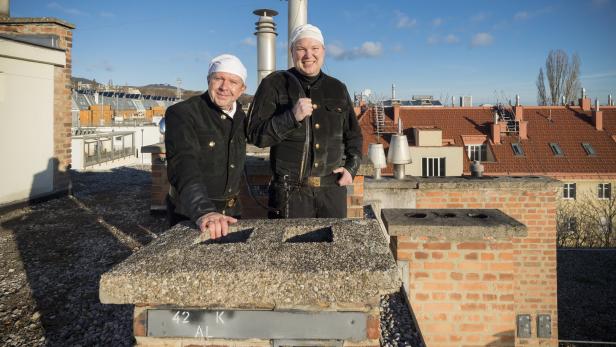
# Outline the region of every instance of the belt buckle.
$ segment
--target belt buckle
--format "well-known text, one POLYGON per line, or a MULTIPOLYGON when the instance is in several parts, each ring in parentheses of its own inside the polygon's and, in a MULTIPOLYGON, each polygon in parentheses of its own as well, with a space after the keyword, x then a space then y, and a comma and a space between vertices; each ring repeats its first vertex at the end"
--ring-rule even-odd
POLYGON ((321 185, 321 178, 316 176, 311 176, 307 178, 307 185, 311 187, 320 187, 321 185))
POLYGON ((236 198, 232 198, 228 200, 227 201, 227 207, 232 207, 234 206, 236 202, 236 198))

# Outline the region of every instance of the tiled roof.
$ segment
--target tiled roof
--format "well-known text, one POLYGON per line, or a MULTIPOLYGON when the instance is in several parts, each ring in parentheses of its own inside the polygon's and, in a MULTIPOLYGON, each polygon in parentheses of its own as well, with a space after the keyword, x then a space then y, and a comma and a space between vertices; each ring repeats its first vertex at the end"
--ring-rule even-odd
MULTIPOLYGON (((518 136, 501 136, 501 144, 494 144, 488 141, 488 145, 495 158, 495 162, 483 162, 486 174, 503 175, 546 175, 554 177, 616 177, 616 140, 616 107, 600 107, 603 114, 603 131, 596 130, 592 122, 592 111, 584 112, 578 107, 536 107, 524 107, 523 119, 528 122, 528 139, 520 140, 518 136), (510 144, 520 142, 525 154, 524 156, 515 156, 510 144), (558 143, 565 155, 555 156, 550 147, 551 142, 558 143), (588 156, 581 143, 589 143, 597 154, 588 156)), ((401 107, 399 112, 409 143, 414 144, 412 127, 430 126, 442 129, 443 140, 453 139, 453 146, 464 146, 462 136, 483 135, 490 139, 490 126, 493 122, 493 109, 486 107, 405 108, 401 107)), ((359 120, 364 134, 364 153, 367 153, 368 144, 376 142, 371 114, 367 113, 359 120)), ((468 174, 470 162, 465 155, 464 162, 464 171, 468 174)), ((384 145, 387 149, 388 136, 386 134, 384 145)))

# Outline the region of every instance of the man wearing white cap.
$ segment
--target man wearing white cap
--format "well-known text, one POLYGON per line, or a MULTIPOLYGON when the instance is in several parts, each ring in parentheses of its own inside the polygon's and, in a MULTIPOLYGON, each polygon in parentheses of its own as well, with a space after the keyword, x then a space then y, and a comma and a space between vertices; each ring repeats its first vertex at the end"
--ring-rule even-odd
POLYGON ((260 147, 270 147, 270 160, 273 176, 269 192, 270 218, 339 218, 346 217, 347 185, 351 184, 359 166, 361 158, 362 136, 349 94, 343 83, 321 71, 325 55, 324 39, 320 30, 313 25, 305 24, 295 29, 291 35, 291 51, 295 68, 273 73, 263 79, 256 93, 249 114, 247 133, 250 142, 260 147))
POLYGON ((208 90, 203 94, 178 103, 168 108, 165 115, 166 128, 165 139, 168 178, 171 186, 167 201, 167 213, 170 226, 184 220, 192 220, 203 233, 209 232, 212 239, 228 234, 228 225, 236 222, 241 213, 238 198, 246 145, 245 128, 246 116, 237 100, 245 90, 246 69, 239 59, 233 55, 223 54, 212 59, 207 76, 208 90))

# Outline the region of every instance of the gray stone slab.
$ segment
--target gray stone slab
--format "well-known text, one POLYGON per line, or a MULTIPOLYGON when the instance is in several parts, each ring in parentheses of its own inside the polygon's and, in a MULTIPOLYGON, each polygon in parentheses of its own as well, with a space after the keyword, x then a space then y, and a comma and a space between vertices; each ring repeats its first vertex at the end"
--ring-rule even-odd
POLYGON ((265 339, 324 339, 361 340, 365 339, 368 317, 368 313, 348 312, 334 312, 256 311, 247 310, 215 311, 191 309, 155 309, 147 311, 147 336, 156 337, 184 337, 238 339, 260 338, 265 339))
POLYGON ((380 295, 398 291, 400 284, 395 262, 376 220, 328 219, 295 219, 291 220, 240 220, 230 235, 221 241, 200 240, 198 231, 190 227, 188 223, 178 225, 101 276, 99 295, 102 303, 187 306, 207 308, 274 309, 367 311, 380 300, 380 295))
POLYGON ((382 220, 388 231, 389 235, 396 236, 408 236, 419 237, 423 236, 441 239, 462 241, 460 240, 507 239, 514 237, 522 237, 528 235, 526 226, 497 209, 383 209, 381 212, 382 220))

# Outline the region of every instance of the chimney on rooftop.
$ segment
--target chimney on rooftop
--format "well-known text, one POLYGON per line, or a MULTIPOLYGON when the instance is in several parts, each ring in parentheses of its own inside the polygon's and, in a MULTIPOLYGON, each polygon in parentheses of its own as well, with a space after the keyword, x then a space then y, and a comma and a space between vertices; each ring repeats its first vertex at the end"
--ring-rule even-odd
POLYGON ((291 34, 293 30, 297 27, 308 23, 308 13, 307 15, 308 0, 288 0, 288 48, 289 46, 288 55, 288 68, 294 67, 293 59, 290 52, 291 42, 291 34))
POLYGON ((586 92, 585 88, 582 88, 582 92, 581 99, 579 99, 579 104, 583 112, 584 111, 590 111, 591 109, 591 99, 586 97, 586 92))
POLYGON ((399 118, 400 120, 400 103, 396 102, 392 102, 393 114, 393 118, 394 124, 398 124, 399 118))
POLYGON ((603 118, 602 111, 600 111, 599 106, 598 97, 595 102, 595 108, 592 113, 592 122, 595 127, 597 131, 603 131, 603 118))
POLYGON ((395 85, 396 84, 392 83, 392 95, 391 97, 393 101, 396 98, 395 93, 395 85))
POLYGON ((516 103, 514 107, 515 120, 520 121, 524 120, 523 119, 523 114, 524 110, 523 105, 522 107, 520 103, 520 99, 519 95, 516 95, 516 103))
POLYGON ((0 0, 0 17, 10 17, 10 0, 0 0))
POLYGON ((608 96, 608 106, 613 106, 613 103, 612 96, 610 93, 608 96))
POLYGON ((275 48, 277 32, 276 31, 276 25, 273 19, 278 13, 277 11, 266 9, 259 9, 252 12, 259 17, 259 21, 255 23, 256 27, 256 32, 254 33, 257 37, 257 86, 260 84, 261 80, 272 72, 276 70, 276 53, 275 48))
MULTIPOLYGON (((500 144, 501 140, 501 126, 504 126, 498 122, 499 116, 498 112, 494 109, 494 121, 490 126, 490 138, 493 144, 500 144)), ((506 126, 506 124, 503 125, 506 126)))

